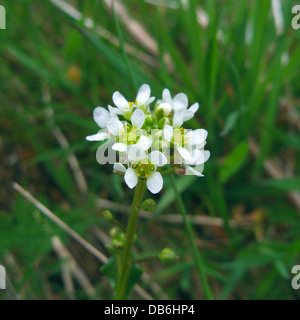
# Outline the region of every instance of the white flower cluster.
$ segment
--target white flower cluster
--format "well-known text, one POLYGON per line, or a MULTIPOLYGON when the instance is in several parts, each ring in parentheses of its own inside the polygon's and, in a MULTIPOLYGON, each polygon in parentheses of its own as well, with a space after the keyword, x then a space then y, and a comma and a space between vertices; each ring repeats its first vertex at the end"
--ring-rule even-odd
POLYGON ((144 84, 140 87, 135 102, 128 102, 120 92, 115 92, 112 98, 116 107, 108 106, 108 110, 102 107, 97 107, 94 111, 94 120, 102 130, 93 135, 86 137, 87 141, 102 141, 108 139, 113 140, 112 150, 119 153, 119 157, 126 160, 114 163, 114 172, 124 175, 125 181, 129 188, 134 188, 137 184, 139 179, 146 179, 146 185, 153 194, 160 192, 163 186, 162 173, 165 167, 172 166, 178 174, 183 174, 203 176, 204 162, 208 160, 210 155, 209 151, 204 150, 208 133, 205 129, 187 130, 182 127, 183 123, 193 118, 199 107, 198 102, 188 108, 188 97, 183 93, 178 93, 173 99, 168 89, 163 90, 162 99, 157 101, 152 111, 150 106, 155 99, 151 94, 150 85, 144 84))

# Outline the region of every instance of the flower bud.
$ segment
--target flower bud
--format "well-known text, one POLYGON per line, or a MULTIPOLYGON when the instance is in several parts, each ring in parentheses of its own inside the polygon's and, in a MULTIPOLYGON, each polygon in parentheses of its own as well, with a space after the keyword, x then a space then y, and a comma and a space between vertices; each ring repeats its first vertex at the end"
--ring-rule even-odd
POLYGON ((171 125, 171 121, 170 118, 164 117, 160 119, 159 124, 159 129, 163 129, 165 125, 166 124, 167 124, 171 125))
POLYGON ((186 174, 186 169, 178 169, 178 171, 177 169, 175 173, 180 176, 185 176, 186 174))
POLYGON ((112 239, 111 242, 112 248, 119 250, 122 249, 122 248, 124 244, 121 240, 120 242, 120 239, 112 239))
POLYGON ((112 228, 110 231, 110 237, 112 238, 116 238, 119 234, 119 230, 116 228, 112 228))
POLYGON ((161 104, 157 104, 154 110, 154 113, 157 119, 160 119, 164 117, 167 117, 171 115, 172 109, 171 105, 168 103, 159 103, 161 104))
POLYGON ((104 219, 110 222, 114 219, 114 217, 110 210, 105 210, 104 212, 103 210, 103 215, 104 219))
POLYGON ((149 114, 147 114, 145 118, 145 125, 151 127, 152 127, 152 126, 155 121, 155 117, 153 115, 149 114))
POLYGON ((157 205, 155 200, 151 199, 149 199, 145 200, 142 204, 142 209, 147 212, 151 212, 155 211, 157 205))
POLYGON ((168 248, 164 248, 160 253, 158 257, 163 264, 167 265, 173 262, 178 259, 178 257, 174 251, 172 249, 168 248))

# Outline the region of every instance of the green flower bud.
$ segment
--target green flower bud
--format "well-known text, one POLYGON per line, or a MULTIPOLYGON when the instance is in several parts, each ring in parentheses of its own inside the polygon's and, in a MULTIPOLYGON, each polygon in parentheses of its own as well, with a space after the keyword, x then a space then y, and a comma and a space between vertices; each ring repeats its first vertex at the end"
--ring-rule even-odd
POLYGON ((147 114, 145 118, 145 125, 151 127, 152 127, 152 126, 155 121, 156 120, 154 116, 150 114, 147 114))
POLYGON ((112 238, 116 238, 119 234, 119 230, 116 228, 112 228, 110 231, 110 237, 112 238))
POLYGON ((165 117, 161 119, 160 118, 159 125, 159 129, 163 129, 166 123, 167 124, 171 125, 171 119, 169 118, 165 117))
POLYGON ((103 210, 103 215, 104 219, 110 222, 114 219, 114 217, 110 210, 105 210, 104 212, 103 210))
POLYGON ((168 103, 160 103, 162 104, 158 104, 155 106, 154 113, 157 119, 160 119, 164 117, 167 117, 171 115, 172 109, 171 105, 168 103))
POLYGON ((157 205, 155 200, 151 199, 149 199, 145 200, 142 204, 142 209, 147 212, 151 212, 155 211, 157 205))
POLYGON ((163 264, 167 265, 173 262, 178 259, 178 257, 173 250, 169 248, 164 248, 160 253, 158 257, 163 264))
POLYGON ((118 250, 122 249, 124 242, 120 241, 122 240, 116 239, 112 239, 111 242, 112 247, 118 250))
POLYGON ((145 113, 147 112, 147 106, 145 103, 144 105, 140 105, 139 108, 140 109, 145 113))

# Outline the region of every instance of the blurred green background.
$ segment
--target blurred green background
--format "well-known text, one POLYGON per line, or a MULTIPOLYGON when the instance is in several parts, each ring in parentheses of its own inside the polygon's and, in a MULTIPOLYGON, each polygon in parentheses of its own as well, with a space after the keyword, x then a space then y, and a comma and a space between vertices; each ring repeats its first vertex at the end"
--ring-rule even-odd
MULTIPOLYGON (((102 209, 111 209, 120 220, 126 222, 132 194, 121 177, 113 174, 111 165, 100 166, 94 157, 98 144, 86 142, 84 137, 99 130, 91 117, 94 107, 112 105, 111 94, 118 89, 131 101, 137 94, 132 82, 130 69, 137 84, 148 83, 158 98, 166 86, 172 93, 185 92, 191 103, 199 102, 200 106, 195 118, 186 124, 188 128, 206 128, 209 132, 207 148, 212 153, 204 171, 205 179, 191 176, 176 177, 176 182, 190 215, 196 219, 194 226, 198 247, 203 257, 214 296, 219 299, 299 299, 300 292, 291 287, 291 268, 300 262, 300 180, 299 176, 300 144, 300 31, 291 27, 291 9, 298 1, 244 0, 135 1, 127 0, 116 6, 116 15, 114 19, 109 0, 66 1, 70 6, 62 7, 62 1, 39 0, 2 0, 0 4, 6 7, 7 29, 0 31, 0 178, 0 264, 5 266, 9 278, 7 291, 0 290, 0 299, 111 299, 113 294, 106 277, 100 271, 102 264, 49 220, 11 187, 15 180, 77 232, 108 256, 105 246, 111 226, 101 215, 102 209), (121 28, 121 33, 116 29, 116 18, 121 28)), ((181 258, 171 266, 164 266, 156 259, 140 262, 147 275, 138 283, 153 299, 204 299, 203 291, 195 268, 189 243, 170 182, 166 176, 162 192, 155 197, 159 208, 149 216, 140 218, 138 229, 139 239, 136 246, 137 258, 146 258, 158 254, 163 247, 171 247, 181 258)), ((133 291, 131 298, 137 299, 142 297, 133 291)))

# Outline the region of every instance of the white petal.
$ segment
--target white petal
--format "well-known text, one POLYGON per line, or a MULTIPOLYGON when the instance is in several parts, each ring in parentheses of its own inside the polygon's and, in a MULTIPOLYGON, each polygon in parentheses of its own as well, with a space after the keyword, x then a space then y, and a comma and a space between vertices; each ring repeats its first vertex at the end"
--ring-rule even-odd
POLYGON ((130 161, 140 161, 146 158, 147 157, 147 153, 136 144, 134 145, 130 145, 129 144, 127 154, 129 162, 130 161))
POLYGON ((207 130, 201 129, 195 129, 197 130, 192 130, 188 132, 185 136, 190 140, 189 143, 191 145, 201 146, 205 141, 207 137, 208 133, 207 130))
POLYGON ((147 178, 147 180, 146 184, 148 188, 151 193, 155 194, 161 191, 161 190, 163 186, 163 179, 160 173, 158 172, 156 172, 152 174, 152 175, 147 178))
POLYGON ((155 150, 150 153, 148 157, 151 163, 159 167, 166 165, 168 162, 167 158, 162 152, 155 150))
POLYGON ((204 150, 204 162, 206 162, 210 157, 210 151, 206 150, 205 152, 204 150))
POLYGON ((124 110, 125 108, 129 108, 129 104, 128 102, 121 93, 117 91, 117 92, 114 93, 112 99, 114 103, 119 109, 124 110))
POLYGON ((164 103, 166 102, 159 104, 158 107, 160 110, 164 110, 163 111, 164 116, 169 116, 171 114, 172 110, 172 106, 168 103, 164 103))
POLYGON ((194 165, 199 164, 197 165, 204 163, 204 152, 203 152, 200 150, 193 150, 191 153, 191 160, 184 160, 184 163, 190 165, 194 165))
POLYGON ((116 117, 112 117, 107 120, 106 126, 110 133, 116 136, 118 136, 120 132, 121 129, 122 131, 123 126, 120 120, 116 117))
POLYGON ((111 117, 114 117, 118 115, 122 115, 123 114, 122 110, 119 109, 111 106, 109 104, 108 107, 111 117))
POLYGON ((200 104, 196 103, 192 105, 188 110, 193 112, 194 114, 198 111, 199 107, 199 105, 200 104))
POLYGON ((136 145, 142 150, 144 151, 148 150, 151 146, 152 145, 152 141, 149 137, 142 135, 139 139, 139 140, 136 145))
POLYGON ((187 149, 179 147, 180 148, 177 148, 178 151, 183 159, 187 161, 192 162, 193 160, 191 154, 187 149))
POLYGON ((192 111, 188 110, 184 112, 184 114, 183 118, 184 122, 189 120, 193 118, 194 117, 194 113, 192 111))
POLYGON ((184 111, 175 111, 173 118, 173 127, 180 127, 182 124, 183 123, 184 111))
POLYGON ((188 100, 187 96, 183 93, 180 93, 176 95, 173 100, 173 107, 175 111, 178 110, 186 110, 188 106, 188 100))
POLYGON ((121 152, 126 152, 127 150, 127 145, 122 143, 115 143, 112 147, 113 150, 121 152))
POLYGON ((193 144, 198 146, 202 145, 205 141, 208 135, 208 134, 207 130, 203 129, 198 129, 197 128, 196 133, 193 139, 193 144))
POLYGON ((204 167, 202 164, 201 166, 197 166, 193 168, 189 166, 184 167, 186 168, 186 175, 195 175, 199 177, 204 177, 204 175, 202 174, 204 167))
POLYGON ((126 170, 126 169, 123 164, 119 163, 115 163, 113 167, 114 171, 120 172, 124 172, 125 174, 126 170))
POLYGON ((143 84, 140 88, 137 95, 136 99, 139 105, 140 104, 147 104, 145 103, 149 100, 151 91, 150 86, 146 84, 143 84))
POLYGON ((155 97, 150 97, 147 101, 146 103, 147 105, 152 103, 155 99, 155 97))
POLYGON ((210 156, 210 152, 206 150, 207 151, 201 150, 193 150, 192 153, 192 158, 193 160, 189 163, 186 162, 187 164, 200 165, 204 163, 208 160, 210 156))
POLYGON ((107 119, 110 117, 110 113, 105 108, 101 107, 98 107, 94 109, 93 113, 93 117, 95 121, 98 125, 101 128, 105 128, 106 126, 107 119))
POLYGON ((131 117, 131 122, 134 128, 138 128, 140 129, 143 125, 145 121, 145 116, 144 112, 140 109, 136 109, 133 113, 131 117))
POLYGON ((181 155, 180 154, 176 148, 174 151, 174 158, 173 160, 174 164, 179 164, 179 165, 183 164, 183 160, 181 155))
POLYGON ((86 137, 86 140, 91 141, 102 141, 108 138, 108 137, 107 133, 103 132, 99 132, 99 133, 92 135, 86 137))
POLYGON ((172 140, 173 136, 173 127, 167 124, 165 124, 163 131, 165 140, 169 142, 172 140))
POLYGON ((138 176, 135 171, 134 169, 130 168, 129 167, 126 171, 124 178, 127 185, 130 189, 134 188, 137 185, 138 181, 138 176))
POLYGON ((163 102, 166 102, 172 105, 172 98, 169 90, 168 89, 164 89, 162 95, 163 102))

